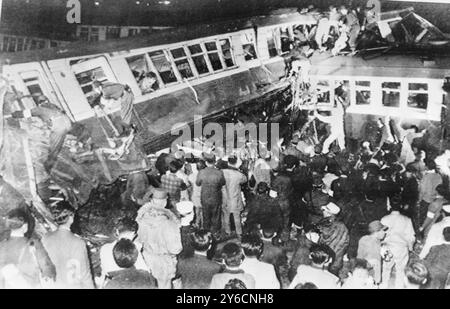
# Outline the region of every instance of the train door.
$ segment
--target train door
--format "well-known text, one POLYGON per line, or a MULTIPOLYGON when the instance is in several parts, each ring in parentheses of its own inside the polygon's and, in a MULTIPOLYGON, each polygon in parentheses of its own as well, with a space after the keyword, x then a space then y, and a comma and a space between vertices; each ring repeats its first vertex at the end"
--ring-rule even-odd
POLYGON ((29 63, 25 64, 20 64, 12 66, 10 70, 5 70, 6 75, 9 80, 13 81, 12 85, 12 89, 20 99, 14 103, 16 105, 14 109, 27 109, 35 107, 40 97, 45 96, 54 104, 60 106, 53 89, 49 82, 43 69, 39 63, 29 63))
POLYGON ((92 86, 94 79, 103 82, 116 82, 117 80, 108 62, 105 57, 98 57, 88 60, 76 60, 70 61, 68 66, 67 60, 57 60, 49 62, 49 66, 61 92, 69 108, 71 113, 76 121, 80 121, 95 116, 95 113, 91 105, 96 97, 92 86))

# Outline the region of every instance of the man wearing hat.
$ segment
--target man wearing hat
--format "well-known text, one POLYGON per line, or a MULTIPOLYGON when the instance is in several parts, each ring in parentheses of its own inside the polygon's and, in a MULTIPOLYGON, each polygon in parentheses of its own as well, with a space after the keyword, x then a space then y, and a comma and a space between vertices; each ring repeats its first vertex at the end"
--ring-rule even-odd
POLYGON ((58 288, 83 289, 92 289, 94 288, 87 248, 85 241, 78 236, 72 233, 70 229, 74 221, 75 214, 75 210, 68 202, 61 202, 53 211, 56 223, 59 225, 57 230, 46 234, 42 240, 43 244, 56 268, 56 285, 58 288))
POLYGON ((171 280, 176 276, 177 256, 182 250, 180 229, 181 225, 180 222, 174 213, 166 209, 168 196, 167 192, 161 189, 154 189, 151 201, 139 209, 136 221, 139 223, 138 236, 138 241, 142 243, 144 259, 148 266, 152 274, 158 280, 158 288, 163 289, 172 289, 172 284, 171 280))
POLYGON ((434 223, 431 227, 429 231, 428 236, 426 240, 423 248, 420 254, 420 258, 425 258, 428 254, 433 246, 441 245, 446 242, 443 235, 444 228, 450 227, 450 205, 448 203, 442 206, 442 215, 445 217, 438 223, 434 223))
POLYGON ((194 254, 194 250, 191 239, 191 234, 194 230, 191 225, 191 224, 194 219, 194 204, 189 201, 183 201, 176 204, 177 211, 181 218, 181 241, 183 249, 178 257, 180 258, 191 258, 194 254))
POLYGON ((56 162, 58 156, 64 144, 65 138, 67 134, 72 128, 72 124, 70 119, 63 110, 54 104, 50 103, 47 97, 41 95, 38 99, 37 106, 31 109, 26 109, 22 111, 16 111, 12 113, 12 118, 26 118, 37 117, 47 124, 50 131, 49 149, 49 153, 44 164, 45 169, 50 172, 56 162))
POLYGON ((203 222, 205 229, 210 231, 214 234, 220 232, 220 217, 222 202, 222 188, 226 183, 223 172, 215 167, 216 158, 214 154, 204 153, 203 155, 207 167, 199 172, 197 177, 196 184, 197 186, 201 186, 201 201, 204 221, 203 222))
POLYGON ((357 258, 367 260, 373 268, 374 272, 374 279, 377 284, 381 283, 382 277, 382 254, 381 256, 382 248, 382 242, 385 238, 388 227, 385 226, 378 220, 371 222, 368 226, 369 235, 364 236, 359 240, 357 258))
POLYGON ((343 265, 343 259, 349 245, 349 232, 345 224, 337 220, 337 216, 340 212, 340 208, 334 203, 331 202, 321 208, 323 213, 324 219, 319 223, 320 237, 319 244, 324 244, 330 247, 335 253, 335 258, 330 266, 329 271, 335 275, 339 275, 339 272, 343 265))

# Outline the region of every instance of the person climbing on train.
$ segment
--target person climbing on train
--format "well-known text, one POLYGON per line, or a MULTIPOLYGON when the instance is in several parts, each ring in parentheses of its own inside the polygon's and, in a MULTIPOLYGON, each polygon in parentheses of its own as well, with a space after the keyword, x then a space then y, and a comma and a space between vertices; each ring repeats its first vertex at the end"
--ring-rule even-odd
POLYGON ((100 81, 96 80, 93 83, 93 88, 96 93, 100 95, 100 100, 103 105, 108 105, 107 101, 114 100, 120 100, 121 104, 121 108, 120 112, 122 124, 123 124, 125 129, 131 127, 135 127, 136 124, 132 122, 133 120, 133 116, 135 117, 135 121, 137 121, 141 127, 143 126, 141 121, 134 108, 134 96, 129 86, 117 83, 108 83, 102 84, 100 81))
POLYGON ((47 158, 44 163, 44 167, 49 174, 56 162, 59 154, 64 144, 65 138, 68 133, 72 128, 72 123, 70 119, 62 109, 56 105, 51 103, 47 97, 43 95, 40 95, 37 100, 37 105, 33 108, 20 111, 16 111, 12 113, 12 118, 26 118, 37 117, 43 120, 47 125, 50 131, 51 131, 49 139, 49 152, 47 158))

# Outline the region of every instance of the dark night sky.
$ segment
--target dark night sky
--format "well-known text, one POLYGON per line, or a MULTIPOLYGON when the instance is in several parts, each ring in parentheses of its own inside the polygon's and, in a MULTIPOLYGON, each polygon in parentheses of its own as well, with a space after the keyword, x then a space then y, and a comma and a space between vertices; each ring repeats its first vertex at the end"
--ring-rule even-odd
MULTIPOLYGON (((331 4, 337 5, 352 2, 356 4, 365 4, 368 0, 170 0, 170 5, 157 4, 160 0, 139 0, 137 5, 137 0, 81 0, 82 6, 81 20, 83 24, 145 25, 177 25, 181 24, 203 22, 214 19, 256 15, 267 12, 274 8, 289 7, 302 7, 312 3, 316 6, 325 8, 331 4), (100 2, 97 7, 94 2, 100 2)), ((25 33, 43 36, 66 38, 73 30, 73 25, 66 24, 67 0, 3 0, 3 6, 1 28, 17 33, 25 33)), ((418 13, 434 23, 446 32, 450 32, 450 23, 447 18, 450 10, 450 4, 425 4, 382 0, 383 10, 402 8, 413 5, 418 13)))

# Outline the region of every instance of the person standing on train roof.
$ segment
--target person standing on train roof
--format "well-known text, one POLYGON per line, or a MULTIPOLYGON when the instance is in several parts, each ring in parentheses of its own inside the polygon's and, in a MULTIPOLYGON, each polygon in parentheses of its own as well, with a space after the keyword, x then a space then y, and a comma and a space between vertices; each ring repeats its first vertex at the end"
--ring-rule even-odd
POLYGON ((101 96, 101 99, 108 101, 111 100, 120 100, 121 104, 121 108, 120 113, 122 122, 125 126, 126 129, 135 125, 132 122, 133 115, 142 127, 142 123, 134 108, 134 96, 130 89, 128 85, 124 85, 119 83, 108 83, 102 84, 100 81, 96 80, 93 83, 93 90, 101 96))
POLYGON ((20 111, 16 111, 12 113, 12 118, 26 118, 37 117, 43 120, 51 131, 49 139, 49 153, 44 165, 47 172, 50 173, 57 160, 57 158, 64 144, 65 138, 67 134, 72 128, 72 123, 70 119, 62 109, 56 105, 51 103, 47 97, 43 95, 40 95, 37 100, 37 106, 33 108, 20 111))

